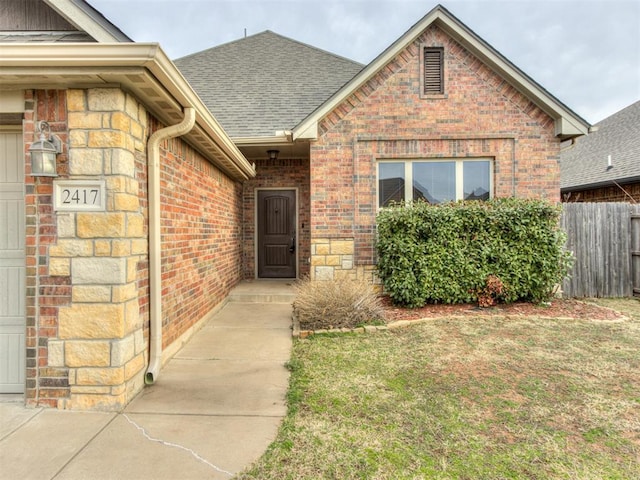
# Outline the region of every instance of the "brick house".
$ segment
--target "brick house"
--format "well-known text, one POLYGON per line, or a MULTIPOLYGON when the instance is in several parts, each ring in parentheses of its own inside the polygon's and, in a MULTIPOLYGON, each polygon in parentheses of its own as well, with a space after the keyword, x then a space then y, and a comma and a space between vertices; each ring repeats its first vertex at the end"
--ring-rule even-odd
POLYGON ((594 125, 593 132, 572 142, 569 147, 561 150, 561 193, 563 202, 640 202, 640 101, 632 104, 594 125))
POLYGON ((0 303, 10 306, 0 311, 0 340, 12 346, 2 361, 1 392, 24 392, 27 404, 66 408, 116 410, 124 407, 146 382, 153 382, 163 362, 223 303, 230 289, 243 279, 310 277, 319 280, 341 276, 373 278, 375 221, 377 209, 393 200, 421 198, 431 201, 500 196, 538 197, 558 202, 560 141, 584 135, 590 126, 439 5, 366 66, 267 32, 171 62, 158 45, 134 43, 86 2, 11 0, 0 30, 0 140, 0 207, 18 215, 0 215, 6 235, 0 238, 0 303), (53 176, 35 175, 34 149, 42 129, 47 140, 60 140, 53 176))
POLYGON ((256 230, 256 236, 245 236, 244 271, 248 278, 267 276, 271 254, 276 264, 287 255, 289 241, 297 231, 295 254, 289 255, 289 275, 308 273, 313 280, 339 276, 372 277, 374 266, 375 216, 378 208, 392 200, 429 199, 436 201, 499 196, 537 197, 559 202, 559 158, 561 141, 586 134, 589 125, 476 35, 443 7, 437 6, 366 67, 280 36, 269 31, 184 57, 175 62, 248 160, 256 165, 257 176, 244 183, 245 232, 256 230), (298 221, 289 226, 280 246, 259 230, 269 225, 268 197, 281 194, 274 188, 297 192, 298 221))

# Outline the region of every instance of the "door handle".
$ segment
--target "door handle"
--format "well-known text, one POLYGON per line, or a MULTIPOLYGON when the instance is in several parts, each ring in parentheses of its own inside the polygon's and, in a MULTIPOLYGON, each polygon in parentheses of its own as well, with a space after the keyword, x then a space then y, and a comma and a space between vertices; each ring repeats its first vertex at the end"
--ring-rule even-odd
POLYGON ((294 253, 296 248, 295 245, 295 238, 296 240, 295 231, 293 235, 291 238, 291 243, 289 248, 289 252, 293 254, 294 253))

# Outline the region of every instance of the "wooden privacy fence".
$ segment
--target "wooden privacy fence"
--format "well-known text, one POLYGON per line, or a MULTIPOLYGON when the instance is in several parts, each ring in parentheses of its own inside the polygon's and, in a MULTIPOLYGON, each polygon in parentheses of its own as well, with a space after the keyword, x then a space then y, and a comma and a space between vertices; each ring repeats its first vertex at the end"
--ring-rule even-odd
POLYGON ((640 205, 633 205, 626 203, 564 203, 560 226, 567 232, 567 249, 573 252, 575 261, 570 278, 564 280, 562 287, 565 297, 627 297, 640 293, 640 205))

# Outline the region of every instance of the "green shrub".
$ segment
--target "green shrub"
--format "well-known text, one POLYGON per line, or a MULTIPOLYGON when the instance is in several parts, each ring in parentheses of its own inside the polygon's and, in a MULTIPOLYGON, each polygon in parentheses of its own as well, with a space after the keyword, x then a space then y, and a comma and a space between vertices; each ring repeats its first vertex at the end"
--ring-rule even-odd
POLYGON ((461 202, 433 205, 421 202, 406 206, 400 205, 382 210, 378 216, 377 267, 379 276, 394 303, 416 308, 427 303, 462 303, 477 302, 480 295, 487 302, 487 289, 494 276, 500 281, 499 294, 492 290, 490 296, 495 300, 510 302, 521 300, 539 302, 548 299, 556 286, 567 274, 571 265, 571 254, 564 250, 565 235, 559 228, 560 208, 540 200, 506 199, 496 199, 486 202, 461 202))
POLYGON ((363 280, 352 280, 345 278, 331 281, 311 281, 305 278, 294 285, 296 295, 293 305, 294 313, 297 317, 302 330, 309 330, 347 328, 354 328, 358 326, 380 324, 384 324, 384 311, 378 297, 371 284, 363 280))

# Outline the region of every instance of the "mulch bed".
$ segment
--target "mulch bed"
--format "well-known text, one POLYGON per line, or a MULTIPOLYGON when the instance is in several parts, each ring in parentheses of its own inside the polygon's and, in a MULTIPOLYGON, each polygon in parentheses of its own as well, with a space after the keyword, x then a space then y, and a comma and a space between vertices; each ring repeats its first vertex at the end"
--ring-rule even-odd
POLYGON ((487 308, 481 308, 473 304, 461 304, 451 305, 443 304, 427 305, 421 308, 410 309, 393 306, 389 297, 382 297, 382 303, 386 313, 387 322, 402 320, 414 320, 423 318, 453 316, 499 315, 504 316, 514 315, 551 317, 556 318, 585 318, 597 320, 614 320, 623 318, 623 315, 613 310, 590 303, 572 299, 554 299, 548 304, 537 304, 522 302, 511 304, 501 304, 487 308))

